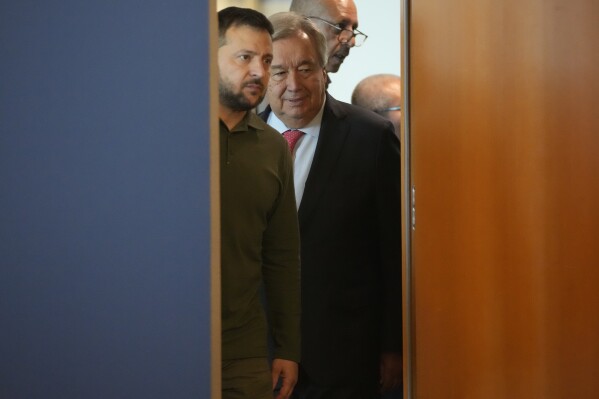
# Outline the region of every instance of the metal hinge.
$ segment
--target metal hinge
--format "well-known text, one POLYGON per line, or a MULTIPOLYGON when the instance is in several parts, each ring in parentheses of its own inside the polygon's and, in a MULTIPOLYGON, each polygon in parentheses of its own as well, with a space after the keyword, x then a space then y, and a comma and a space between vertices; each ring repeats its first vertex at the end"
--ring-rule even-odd
POLYGON ((416 227, 416 216, 415 199, 416 191, 415 186, 412 186, 411 193, 411 225, 412 231, 415 231, 416 227))

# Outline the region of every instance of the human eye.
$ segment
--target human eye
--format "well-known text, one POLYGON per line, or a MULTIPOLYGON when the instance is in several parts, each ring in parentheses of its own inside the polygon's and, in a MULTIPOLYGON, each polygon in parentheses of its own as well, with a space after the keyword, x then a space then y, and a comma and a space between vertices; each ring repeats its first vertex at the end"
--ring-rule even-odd
POLYGON ((271 79, 275 80, 276 81, 281 81, 285 79, 287 75, 287 71, 278 69, 271 71, 271 79))
POLYGON ((309 66, 305 65, 307 66, 302 66, 298 68, 298 71, 301 75, 306 76, 310 75, 314 70, 313 67, 309 66))
POLYGON ((242 62, 247 62, 251 60, 251 55, 246 53, 240 53, 242 54, 238 54, 237 59, 241 61, 242 62))

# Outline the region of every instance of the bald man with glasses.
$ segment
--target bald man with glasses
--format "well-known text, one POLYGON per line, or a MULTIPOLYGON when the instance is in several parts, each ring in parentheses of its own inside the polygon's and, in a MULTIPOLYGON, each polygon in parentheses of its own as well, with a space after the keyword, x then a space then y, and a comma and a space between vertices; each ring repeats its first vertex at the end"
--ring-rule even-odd
POLYGON ((401 106, 402 102, 401 79, 399 76, 391 74, 375 74, 365 78, 356 85, 352 94, 351 103, 358 106, 368 109, 384 117, 393 123, 396 135, 401 139, 401 106))
POLYGON ((358 30, 358 18, 357 9, 353 0, 293 0, 289 10, 305 16, 315 23, 327 40, 328 60, 325 68, 328 74, 337 72, 345 59, 349 54, 351 48, 361 46, 367 38, 367 35, 358 30))

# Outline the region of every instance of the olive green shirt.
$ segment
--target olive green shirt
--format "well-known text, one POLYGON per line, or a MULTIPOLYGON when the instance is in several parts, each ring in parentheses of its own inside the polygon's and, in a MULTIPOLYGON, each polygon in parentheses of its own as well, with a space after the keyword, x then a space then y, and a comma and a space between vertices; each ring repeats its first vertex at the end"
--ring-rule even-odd
POLYGON ((300 351, 300 296, 299 233, 293 181, 292 158, 285 139, 251 111, 231 132, 221 120, 220 125, 221 220, 222 254, 221 262, 222 290, 222 359, 226 360, 267 356, 267 314, 269 331, 273 340, 275 358, 299 361, 300 351), (264 288, 264 299, 261 293, 262 284, 264 288))

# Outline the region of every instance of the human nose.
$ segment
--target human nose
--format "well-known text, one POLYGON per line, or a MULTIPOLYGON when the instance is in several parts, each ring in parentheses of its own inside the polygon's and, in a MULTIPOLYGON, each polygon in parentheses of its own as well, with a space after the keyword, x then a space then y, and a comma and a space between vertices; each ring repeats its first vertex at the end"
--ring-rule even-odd
POLYGON ((287 90, 294 91, 296 91, 299 87, 300 86, 299 81, 299 76, 297 72, 295 71, 290 71, 287 76, 286 82, 286 86, 287 90))
POLYGON ((250 67, 250 73, 252 77, 259 77, 259 78, 264 76, 267 74, 268 70, 267 66, 259 59, 255 59, 251 62, 250 67))
POLYGON ((355 36, 352 31, 350 31, 346 29, 346 30, 341 31, 341 32, 338 37, 338 41, 343 45, 348 46, 346 47, 353 48, 355 45, 356 41, 355 36))
POLYGON ((351 38, 343 43, 346 46, 350 48, 353 48, 355 45, 355 38, 353 35, 351 38))

